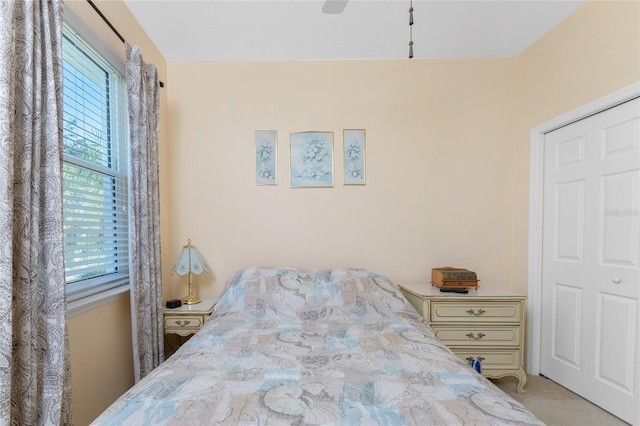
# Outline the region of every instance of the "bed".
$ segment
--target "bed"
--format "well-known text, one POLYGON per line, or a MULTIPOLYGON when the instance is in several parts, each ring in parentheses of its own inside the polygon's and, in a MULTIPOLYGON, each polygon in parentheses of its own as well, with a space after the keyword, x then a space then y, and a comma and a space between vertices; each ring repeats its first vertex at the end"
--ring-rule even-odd
POLYGON ((248 268, 234 274, 229 278, 211 317, 198 332, 172 356, 123 395, 94 421, 94 425, 194 425, 217 424, 244 425, 371 425, 542 425, 529 411, 467 365, 436 339, 426 322, 404 298, 395 284, 384 276, 371 271, 359 269, 299 270, 284 268, 248 268))

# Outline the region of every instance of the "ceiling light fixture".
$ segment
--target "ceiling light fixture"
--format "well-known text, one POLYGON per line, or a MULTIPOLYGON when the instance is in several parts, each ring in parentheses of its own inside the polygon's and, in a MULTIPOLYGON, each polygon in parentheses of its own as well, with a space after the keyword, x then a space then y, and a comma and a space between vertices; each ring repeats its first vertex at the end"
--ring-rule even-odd
POLYGON ((409 45, 409 59, 413 58, 413 44, 412 29, 414 21, 413 17, 413 13, 414 9, 413 10, 412 0, 410 0, 409 17, 410 40, 409 45))
POLYGON ((322 10, 324 13, 331 14, 339 14, 343 12, 349 0, 325 0, 322 10))

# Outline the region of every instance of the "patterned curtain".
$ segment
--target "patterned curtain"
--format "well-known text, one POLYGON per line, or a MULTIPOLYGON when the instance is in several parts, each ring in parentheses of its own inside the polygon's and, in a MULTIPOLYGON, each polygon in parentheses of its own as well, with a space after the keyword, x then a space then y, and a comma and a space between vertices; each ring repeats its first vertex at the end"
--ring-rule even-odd
POLYGON ((62 0, 0 0, 0 424, 58 425, 73 424, 70 365, 66 316, 66 291, 63 256, 62 165, 62 82, 62 0))
POLYGON ((134 368, 136 383, 164 360, 163 312, 160 249, 159 192, 158 145, 159 110, 159 81, 156 66, 144 63, 138 47, 126 44, 126 57, 127 85, 129 108, 130 142, 130 175, 129 199, 130 267, 134 368))

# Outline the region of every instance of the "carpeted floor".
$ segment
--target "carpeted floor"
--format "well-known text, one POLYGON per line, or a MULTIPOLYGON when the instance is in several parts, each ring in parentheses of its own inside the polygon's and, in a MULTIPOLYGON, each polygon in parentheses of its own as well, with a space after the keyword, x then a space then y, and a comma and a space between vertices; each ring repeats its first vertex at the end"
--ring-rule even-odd
POLYGON ((517 394, 516 389, 516 381, 512 378, 495 379, 491 381, 505 392, 522 404, 540 420, 551 426, 607 426, 628 425, 627 423, 554 382, 542 376, 528 376, 528 380, 523 394, 517 394))

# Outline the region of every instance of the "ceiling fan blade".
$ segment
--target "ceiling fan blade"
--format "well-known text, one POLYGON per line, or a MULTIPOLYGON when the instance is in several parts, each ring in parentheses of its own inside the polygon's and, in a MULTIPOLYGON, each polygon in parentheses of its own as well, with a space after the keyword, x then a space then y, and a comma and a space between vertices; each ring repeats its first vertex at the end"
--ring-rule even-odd
POLYGON ((325 0, 322 10, 324 13, 331 14, 338 14, 342 13, 346 6, 349 0, 325 0))

